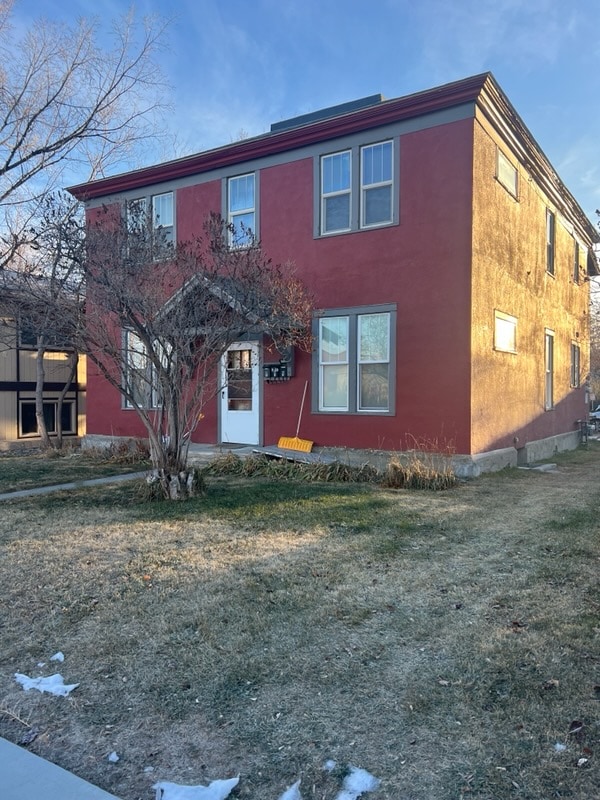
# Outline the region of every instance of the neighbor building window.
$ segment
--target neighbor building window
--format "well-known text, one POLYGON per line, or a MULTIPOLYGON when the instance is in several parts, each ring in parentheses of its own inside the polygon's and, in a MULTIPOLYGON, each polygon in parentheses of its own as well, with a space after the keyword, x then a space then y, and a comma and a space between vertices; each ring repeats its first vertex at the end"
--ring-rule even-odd
POLYGON ((247 247, 253 244, 256 236, 256 207, 255 176, 253 173, 234 177, 228 179, 227 199, 228 205, 228 222, 231 227, 229 235, 230 245, 234 247, 247 247))
POLYGON ((553 276, 555 273, 555 214, 547 208, 546 213, 546 271, 553 276))
POLYGON ((393 180, 393 150, 391 141, 366 146, 361 148, 361 227, 368 227, 391 223, 393 218, 392 192, 393 180))
POLYGON ((128 395, 124 398, 125 408, 133 408, 137 406, 143 408, 156 408, 159 404, 159 396, 155 370, 145 344, 133 331, 125 330, 123 334, 123 380, 124 388, 128 395))
POLYGON ((578 241, 574 240, 573 266, 573 282, 577 284, 579 281, 579 275, 580 253, 580 246, 578 241))
POLYGON ((392 353, 394 342, 395 308, 377 306, 328 312, 316 321, 316 335, 318 339, 318 357, 315 364, 316 373, 315 377, 316 395, 313 399, 319 411, 339 413, 391 413, 393 409, 393 364, 392 353))
POLYGON ((518 196, 518 171, 504 154, 501 150, 497 150, 497 179, 516 199, 518 196))
POLYGON ((324 156, 321 159, 321 232, 325 234, 335 232, 350 230, 351 212, 351 150, 324 156))
POLYGON ((576 343, 571 343, 571 355, 570 384, 572 388, 580 388, 580 346, 576 343))
POLYGON ((517 349, 516 333, 517 329, 517 319, 496 309, 494 324, 494 349, 505 352, 516 353, 517 349))
MULTIPOLYGON (((20 436, 26 437, 39 435, 36 413, 36 401, 21 401, 19 406, 20 412, 20 436)), ((62 432, 66 434, 75 434, 75 403, 71 400, 65 400, 62 404, 60 419, 62 432)), ((57 433, 58 405, 58 400, 43 400, 43 414, 47 431, 51 435, 57 433)))
POLYGON ((545 365, 544 405, 546 410, 550 410, 554 407, 553 396, 553 383, 554 361, 554 333, 549 330, 545 330, 545 355, 544 359, 545 365))

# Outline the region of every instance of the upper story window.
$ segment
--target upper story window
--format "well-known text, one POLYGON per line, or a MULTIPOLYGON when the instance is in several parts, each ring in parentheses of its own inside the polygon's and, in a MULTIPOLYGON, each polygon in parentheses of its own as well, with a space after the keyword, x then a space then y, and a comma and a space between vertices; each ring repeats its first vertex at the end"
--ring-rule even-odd
POLYGON ((327 233, 350 230, 351 206, 351 151, 347 151, 324 156, 321 160, 321 209, 322 233, 327 233))
POLYGON ((497 310, 495 312, 494 339, 494 349, 500 351, 512 353, 517 353, 517 348, 516 334, 517 330, 517 318, 497 310))
POLYGON ((318 192, 318 221, 315 225, 315 235, 327 235, 393 224, 398 217, 395 187, 397 183, 397 158, 394 141, 389 140, 322 155, 319 160, 318 192))
POLYGON ((392 143, 390 141, 382 143, 361 147, 361 227, 366 227, 384 224, 392 222, 393 151, 392 143))
POLYGON ((164 193, 152 196, 152 219, 153 237, 156 241, 160 238, 163 243, 168 244, 173 243, 174 212, 173 214, 173 192, 164 193))
POLYGON ((497 150, 497 171, 496 176, 499 182, 516 198, 518 197, 518 172, 514 165, 509 160, 502 151, 497 150))
POLYGON ((555 273, 555 214, 547 208, 546 211, 546 271, 553 276, 555 273))
POLYGON ((573 282, 577 284, 580 279, 579 275, 580 265, 580 246, 578 241, 574 240, 573 266, 573 282))
POLYGON ((151 247, 151 257, 155 259, 166 257, 171 253, 174 239, 174 213, 173 192, 169 192, 147 197, 134 198, 127 203, 126 212, 126 221, 129 240, 129 252, 131 256, 135 252, 134 247, 141 248, 138 257, 143 258, 147 256, 142 252, 146 248, 151 247), (151 217, 147 212, 151 208, 151 217))
POLYGON ((255 174, 251 173, 245 175, 229 178, 227 186, 227 220, 232 229, 230 233, 230 245, 236 247, 248 247, 254 242, 256 234, 256 205, 255 174))

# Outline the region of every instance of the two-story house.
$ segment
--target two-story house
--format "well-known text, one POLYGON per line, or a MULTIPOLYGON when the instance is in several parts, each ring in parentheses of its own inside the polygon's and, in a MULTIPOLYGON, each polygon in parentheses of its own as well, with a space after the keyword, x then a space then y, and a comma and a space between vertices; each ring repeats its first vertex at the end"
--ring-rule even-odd
MULTIPOLYGON (((525 462, 577 445, 580 420, 586 416, 585 380, 589 358, 589 275, 598 273, 592 247, 599 237, 490 73, 397 99, 383 100, 380 95, 275 124, 267 134, 169 162, 71 188, 89 209, 141 201, 176 241, 192 238, 210 212, 220 212, 227 221, 248 226, 274 261, 292 261, 316 300, 313 354, 296 352, 292 378, 277 381, 259 338, 235 344, 223 360, 223 388, 206 408, 192 441, 274 445, 282 434, 294 432, 304 385, 310 387, 299 433, 319 446, 398 451, 420 447, 452 451, 463 475, 525 462), (227 388, 228 369, 245 370, 252 391, 241 405, 227 388)), ((93 368, 88 375, 87 432, 93 437, 144 435, 136 415, 93 368)))

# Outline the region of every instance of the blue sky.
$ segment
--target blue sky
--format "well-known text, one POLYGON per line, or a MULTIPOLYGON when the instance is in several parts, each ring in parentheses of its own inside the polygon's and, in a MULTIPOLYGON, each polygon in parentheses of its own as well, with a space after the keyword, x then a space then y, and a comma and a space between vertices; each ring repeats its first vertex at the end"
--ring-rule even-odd
MULTIPOLYGON (((600 204, 600 107, 596 95, 600 79, 600 0, 427 0, 169 0, 137 0, 136 14, 161 14, 171 19, 160 63, 172 88, 172 112, 164 123, 171 145, 160 152, 161 160, 226 144, 242 136, 267 132, 272 122, 376 93, 392 99, 490 69, 569 189, 593 222, 600 204)), ((21 25, 39 16, 62 21, 97 15, 104 23, 127 12, 130 3, 119 0, 16 0, 15 12, 21 25)), ((157 153, 149 153, 150 161, 159 160, 157 153)))

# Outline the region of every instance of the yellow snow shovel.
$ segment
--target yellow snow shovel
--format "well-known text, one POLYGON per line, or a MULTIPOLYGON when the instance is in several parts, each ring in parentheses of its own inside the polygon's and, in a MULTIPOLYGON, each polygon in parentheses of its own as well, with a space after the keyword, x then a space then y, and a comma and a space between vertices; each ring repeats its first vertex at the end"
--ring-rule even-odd
POLYGON ((298 438, 302 414, 308 383, 306 380, 305 384, 298 418, 298 422, 295 437, 280 437, 277 445, 279 448, 295 450, 310 453, 314 443, 311 441, 298 438))

